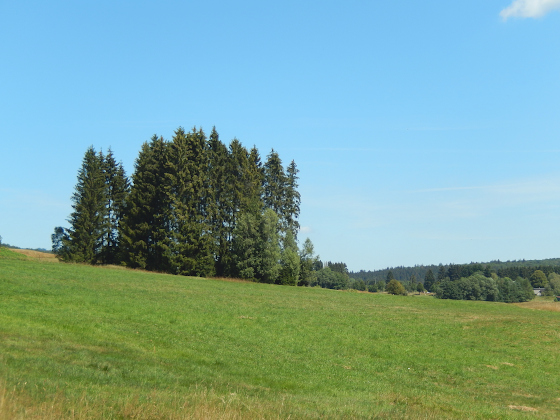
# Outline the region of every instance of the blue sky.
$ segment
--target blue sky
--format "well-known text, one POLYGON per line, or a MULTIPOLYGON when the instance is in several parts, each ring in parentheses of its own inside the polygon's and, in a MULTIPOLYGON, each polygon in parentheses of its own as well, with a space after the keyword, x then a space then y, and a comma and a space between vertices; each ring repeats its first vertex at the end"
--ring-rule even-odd
POLYGON ((0 233, 4 242, 23 247, 49 247, 54 226, 67 226, 76 175, 87 147, 93 145, 97 150, 111 148, 130 176, 142 143, 156 133, 170 140, 176 127, 202 127, 208 134, 214 125, 225 143, 237 138, 248 147, 256 145, 264 159, 273 147, 286 164, 294 158, 300 170, 302 240, 309 236, 322 260, 345 261, 351 270, 376 269, 401 265, 559 257, 560 217, 560 0, 382 1, 168 1, 28 2, 0 0, 0 233))

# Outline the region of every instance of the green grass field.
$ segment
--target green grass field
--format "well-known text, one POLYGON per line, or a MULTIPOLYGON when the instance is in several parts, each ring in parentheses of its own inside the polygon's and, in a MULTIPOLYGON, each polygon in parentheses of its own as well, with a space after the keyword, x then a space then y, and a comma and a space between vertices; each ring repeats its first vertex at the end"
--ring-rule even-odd
POLYGON ((437 300, 428 296, 395 296, 180 277, 115 268, 49 263, 1 248, 0 253, 0 419, 89 418, 253 419, 262 418, 406 418, 415 419, 464 418, 499 419, 532 418, 560 418, 560 312, 542 311, 500 303, 437 300))

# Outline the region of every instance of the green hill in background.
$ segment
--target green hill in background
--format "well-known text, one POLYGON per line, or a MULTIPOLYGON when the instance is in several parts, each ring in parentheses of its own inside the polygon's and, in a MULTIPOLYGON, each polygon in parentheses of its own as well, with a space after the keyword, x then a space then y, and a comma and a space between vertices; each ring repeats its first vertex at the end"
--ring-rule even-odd
POLYGON ((224 419, 267 418, 496 418, 560 418, 560 358, 559 312, 532 310, 524 306, 499 303, 440 300, 427 296, 398 296, 174 276, 108 267, 50 263, 24 256, 0 247, 0 418, 220 418, 224 419))

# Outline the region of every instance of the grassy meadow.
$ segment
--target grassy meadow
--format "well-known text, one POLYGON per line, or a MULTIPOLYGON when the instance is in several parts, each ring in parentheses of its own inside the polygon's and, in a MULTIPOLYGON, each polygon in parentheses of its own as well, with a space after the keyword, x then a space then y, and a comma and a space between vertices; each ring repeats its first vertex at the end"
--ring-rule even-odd
POLYGON ((498 303, 438 300, 428 296, 396 296, 171 276, 116 268, 53 263, 48 259, 0 248, 0 419, 104 418, 109 419, 285 419, 344 418, 475 419, 560 418, 560 313, 554 303, 544 301, 518 305, 498 303))

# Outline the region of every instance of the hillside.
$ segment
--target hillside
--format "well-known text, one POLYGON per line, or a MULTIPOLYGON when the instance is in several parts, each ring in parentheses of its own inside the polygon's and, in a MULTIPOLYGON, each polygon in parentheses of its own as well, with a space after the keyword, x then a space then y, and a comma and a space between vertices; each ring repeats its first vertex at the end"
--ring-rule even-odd
POLYGON ((107 267, 49 263, 1 248, 0 259, 0 419, 17 418, 240 418, 493 418, 560 418, 560 365, 560 337, 556 331, 560 321, 560 313, 498 303, 438 300, 428 296, 398 296, 182 277, 107 267))

